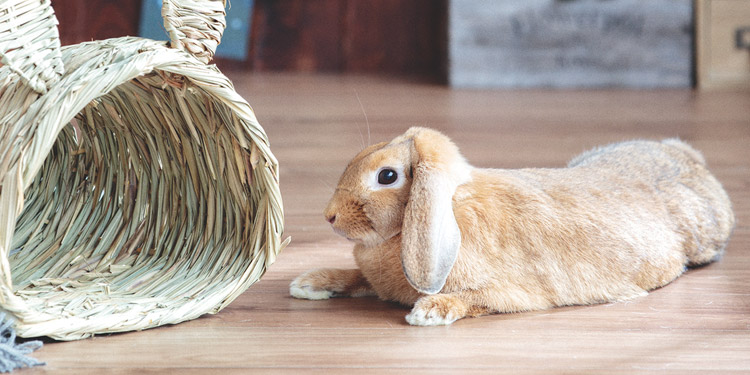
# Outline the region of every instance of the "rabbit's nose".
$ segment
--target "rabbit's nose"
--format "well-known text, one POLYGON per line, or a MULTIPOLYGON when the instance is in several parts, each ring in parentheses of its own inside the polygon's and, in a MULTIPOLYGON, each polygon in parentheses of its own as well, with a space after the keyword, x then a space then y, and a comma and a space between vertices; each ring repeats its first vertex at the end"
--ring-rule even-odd
POLYGON ((336 215, 334 214, 335 215, 327 216, 326 219, 330 224, 334 224, 334 223, 336 219, 336 215))

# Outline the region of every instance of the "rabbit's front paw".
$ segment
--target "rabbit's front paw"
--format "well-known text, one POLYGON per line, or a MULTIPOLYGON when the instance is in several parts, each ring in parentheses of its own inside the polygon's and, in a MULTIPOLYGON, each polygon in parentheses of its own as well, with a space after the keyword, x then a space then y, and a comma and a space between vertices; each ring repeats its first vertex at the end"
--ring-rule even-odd
POLYGON ((410 313, 406 316, 406 320, 409 324, 423 326, 448 325, 466 316, 466 308, 464 303, 454 296, 442 294, 426 296, 419 299, 410 313))
POLYGON ((294 297, 304 299, 318 300, 327 299, 333 297, 357 297, 371 295, 375 293, 359 269, 319 269, 306 272, 295 279, 290 285, 290 294, 294 297))
POLYGON ((295 278, 290 285, 290 292, 291 296, 301 299, 320 300, 328 299, 334 295, 333 291, 325 289, 323 285, 320 285, 320 279, 313 273, 306 273, 295 278))

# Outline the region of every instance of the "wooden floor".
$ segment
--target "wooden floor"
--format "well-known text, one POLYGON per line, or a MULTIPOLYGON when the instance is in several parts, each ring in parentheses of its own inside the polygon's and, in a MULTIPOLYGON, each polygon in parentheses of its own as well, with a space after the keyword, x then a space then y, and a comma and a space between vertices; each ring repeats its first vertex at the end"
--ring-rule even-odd
POLYGON ((65 343, 50 342, 33 355, 48 365, 21 373, 222 373, 354 373, 474 373, 667 374, 750 373, 750 93, 697 93, 690 91, 456 91, 438 86, 394 80, 329 76, 257 76, 230 74, 239 92, 251 103, 269 136, 281 166, 281 181, 286 210, 286 233, 293 240, 264 277, 221 313, 174 326, 65 343), (410 309, 372 298, 317 301, 295 300, 288 295, 288 283, 302 271, 318 267, 354 267, 350 243, 334 234, 322 217, 323 209, 347 161, 366 144, 390 139, 412 125, 432 126, 452 136, 473 165, 511 168, 536 166, 561 167, 572 156, 595 145, 636 138, 682 137, 704 152, 712 170, 724 184, 734 203, 738 224, 724 258, 716 264, 692 270, 669 285, 633 302, 564 308, 528 313, 496 315, 459 321, 451 326, 423 328, 408 326, 404 318, 410 309))

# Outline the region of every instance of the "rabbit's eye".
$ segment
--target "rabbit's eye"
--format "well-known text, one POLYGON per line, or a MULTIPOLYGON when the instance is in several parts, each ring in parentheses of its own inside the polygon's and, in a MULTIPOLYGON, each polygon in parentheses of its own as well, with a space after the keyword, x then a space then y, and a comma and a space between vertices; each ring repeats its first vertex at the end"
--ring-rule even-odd
POLYGON ((381 170, 378 174, 378 183, 382 185, 390 185, 397 181, 398 177, 398 175, 396 171, 392 169, 388 168, 381 170))

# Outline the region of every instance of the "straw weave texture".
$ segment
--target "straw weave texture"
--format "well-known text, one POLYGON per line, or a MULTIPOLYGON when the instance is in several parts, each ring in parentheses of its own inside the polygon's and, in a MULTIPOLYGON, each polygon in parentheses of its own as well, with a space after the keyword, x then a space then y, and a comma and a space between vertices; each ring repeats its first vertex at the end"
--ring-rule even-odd
POLYGON ((283 211, 278 185, 278 167, 265 134, 248 103, 236 93, 230 81, 215 68, 200 61, 213 52, 211 41, 195 58, 186 43, 163 43, 139 38, 125 37, 63 47, 59 52, 60 63, 47 66, 47 71, 64 67, 57 80, 33 74, 34 68, 19 69, 4 62, 0 72, 0 307, 14 316, 18 333, 23 337, 46 336, 62 340, 80 339, 98 333, 129 331, 176 323, 221 310, 261 277, 283 246, 280 239, 283 228, 283 211), (19 71, 31 71, 26 79, 19 71))

